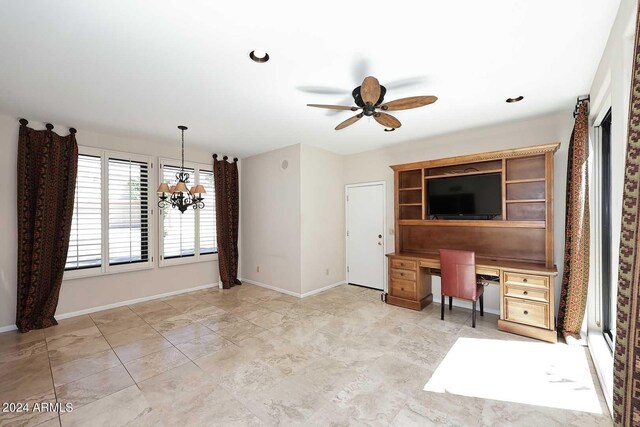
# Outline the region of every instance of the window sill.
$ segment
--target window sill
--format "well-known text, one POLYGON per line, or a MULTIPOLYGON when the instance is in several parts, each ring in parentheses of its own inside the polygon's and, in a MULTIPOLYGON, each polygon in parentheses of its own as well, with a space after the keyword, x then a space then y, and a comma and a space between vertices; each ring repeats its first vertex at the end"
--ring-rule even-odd
POLYGON ((213 254, 201 255, 198 257, 184 257, 165 259, 161 259, 159 263, 159 268, 169 267, 179 265, 193 264, 198 263, 216 261, 218 260, 218 253, 213 254))
POLYGON ((101 267, 83 269, 81 270, 73 270, 65 271, 63 278, 63 282, 66 281, 85 278, 90 278, 123 273, 146 270, 151 270, 156 265, 152 262, 142 264, 118 265, 109 267, 107 271, 103 271, 101 267))

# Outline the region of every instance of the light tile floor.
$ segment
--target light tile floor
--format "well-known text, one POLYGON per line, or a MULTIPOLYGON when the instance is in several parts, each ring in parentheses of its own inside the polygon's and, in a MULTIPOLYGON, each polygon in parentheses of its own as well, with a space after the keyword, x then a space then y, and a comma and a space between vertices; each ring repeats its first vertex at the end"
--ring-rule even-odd
POLYGON ((61 321, 57 327, 21 334, 13 332, 0 334, 0 402, 30 402, 30 412, 0 413, 0 425, 84 426, 123 425, 150 426, 321 425, 429 425, 494 426, 498 425, 565 426, 612 425, 601 395, 601 415, 421 391, 458 336, 512 340, 527 339, 496 331, 497 316, 486 314, 475 329, 470 328, 470 311, 456 307, 440 322, 439 305, 433 304, 418 312, 381 304, 379 291, 344 285, 303 300, 247 284, 226 291, 211 289, 124 307, 61 321), (34 402, 73 403, 72 413, 33 412, 34 402))

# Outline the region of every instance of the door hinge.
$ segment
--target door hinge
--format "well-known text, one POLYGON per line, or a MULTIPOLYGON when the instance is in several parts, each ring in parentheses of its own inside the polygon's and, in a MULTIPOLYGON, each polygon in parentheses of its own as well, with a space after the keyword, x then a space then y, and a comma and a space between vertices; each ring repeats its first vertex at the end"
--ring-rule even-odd
POLYGON ((347 266, 347 272, 351 271, 349 270, 349 266, 347 266))
POLYGON ((349 232, 347 229, 347 233, 346 234, 348 238, 349 236, 349 232))
POLYGON ((346 198, 347 202, 349 201, 349 196, 348 194, 346 198))

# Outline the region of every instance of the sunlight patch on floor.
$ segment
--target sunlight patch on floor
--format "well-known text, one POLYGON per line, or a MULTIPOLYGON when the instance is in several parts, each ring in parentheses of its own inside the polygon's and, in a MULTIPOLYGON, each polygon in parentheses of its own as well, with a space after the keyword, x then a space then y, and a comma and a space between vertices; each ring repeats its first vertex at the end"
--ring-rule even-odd
POLYGON ((555 344, 464 338, 458 338, 423 389, 427 391, 444 392, 460 395, 593 413, 601 413, 596 386, 593 382, 586 353, 583 347, 555 344))

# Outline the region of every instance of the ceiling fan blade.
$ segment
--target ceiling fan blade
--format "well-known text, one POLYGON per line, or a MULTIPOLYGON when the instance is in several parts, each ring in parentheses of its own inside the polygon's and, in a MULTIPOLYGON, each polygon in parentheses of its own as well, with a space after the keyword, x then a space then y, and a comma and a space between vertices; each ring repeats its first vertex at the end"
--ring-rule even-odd
POLYGON ((336 126, 335 130, 340 130, 345 128, 353 124, 363 117, 363 113, 361 113, 348 119, 344 121, 337 126, 336 126))
POLYGON ((353 106, 343 106, 335 105, 315 104, 307 104, 307 106, 319 108, 331 109, 336 110, 347 110, 356 111, 360 108, 353 106))
POLYGON ((379 112, 374 114, 374 118, 377 122, 386 127, 395 129, 401 127, 401 122, 395 117, 383 112, 379 112))
POLYGON ((335 95, 341 95, 349 93, 351 91, 343 89, 331 87, 317 86, 299 86, 295 88, 303 92, 316 94, 335 95))
POLYGON ((425 106, 430 104, 436 102, 438 98, 434 96, 418 96, 412 97, 404 98, 392 101, 381 105, 380 108, 386 111, 393 111, 410 109, 425 106))
POLYGON ((417 76, 415 77, 407 78, 393 81, 389 82, 385 82, 384 86, 389 90, 396 90, 419 85, 424 84, 427 80, 427 78, 423 76, 417 76))
POLYGON ((380 97, 381 92, 380 85, 378 81, 375 77, 370 76, 365 78, 361 86, 360 93, 362 99, 365 103, 369 103, 374 106, 378 101, 380 97))

